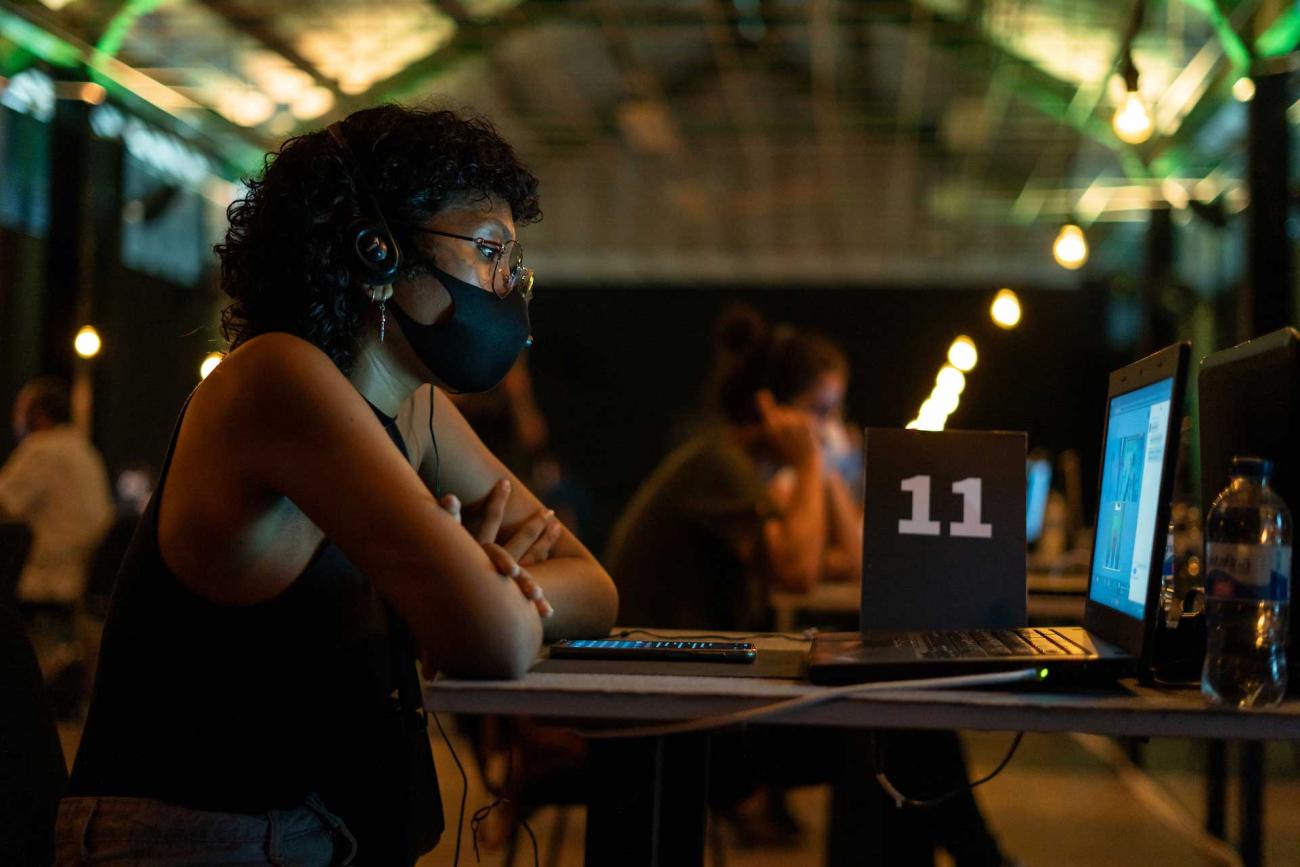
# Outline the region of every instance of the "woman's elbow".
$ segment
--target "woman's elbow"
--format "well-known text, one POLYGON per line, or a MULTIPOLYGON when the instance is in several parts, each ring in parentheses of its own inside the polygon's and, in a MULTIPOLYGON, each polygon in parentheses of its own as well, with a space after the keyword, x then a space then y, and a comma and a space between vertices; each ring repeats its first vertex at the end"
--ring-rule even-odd
POLYGON ((602 574, 604 578, 593 606, 593 625, 591 630, 592 634, 600 636, 607 635, 617 622, 619 603, 618 591, 612 579, 602 569, 602 574))
POLYGON ((526 615, 517 626, 449 650, 441 654, 440 672, 449 677, 459 679, 490 680, 509 680, 522 678, 536 661, 542 641, 542 630, 539 617, 526 615))

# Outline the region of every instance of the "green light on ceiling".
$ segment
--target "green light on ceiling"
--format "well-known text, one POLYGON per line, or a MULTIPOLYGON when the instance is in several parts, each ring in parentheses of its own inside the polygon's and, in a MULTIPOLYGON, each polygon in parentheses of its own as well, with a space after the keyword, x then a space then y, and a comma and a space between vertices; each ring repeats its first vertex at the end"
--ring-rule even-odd
POLYGON ((0 10, 0 36, 12 42, 44 61, 58 67, 73 67, 81 61, 81 53, 75 46, 45 31, 15 14, 0 10))
POLYGON ((151 13, 169 0, 128 0, 109 22, 95 48, 96 55, 115 57, 120 50, 127 36, 138 18, 151 13))
POLYGON ((1213 27, 1223 47, 1224 51, 1239 76, 1249 74, 1251 63, 1251 50, 1233 28, 1231 22, 1221 9, 1218 0, 1187 0, 1187 4, 1202 13, 1213 27))
POLYGON ((1300 5, 1291 4, 1256 40, 1256 53, 1262 57, 1280 57, 1291 53, 1300 43, 1300 5))

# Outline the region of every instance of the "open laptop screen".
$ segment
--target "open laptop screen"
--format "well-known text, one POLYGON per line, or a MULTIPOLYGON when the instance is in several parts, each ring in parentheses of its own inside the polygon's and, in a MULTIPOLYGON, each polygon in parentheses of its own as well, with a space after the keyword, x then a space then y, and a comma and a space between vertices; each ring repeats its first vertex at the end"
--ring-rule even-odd
POLYGON ((1174 382, 1172 376, 1110 399, 1089 594, 1091 600, 1135 619, 1142 620, 1151 572, 1151 560, 1161 486, 1174 382))

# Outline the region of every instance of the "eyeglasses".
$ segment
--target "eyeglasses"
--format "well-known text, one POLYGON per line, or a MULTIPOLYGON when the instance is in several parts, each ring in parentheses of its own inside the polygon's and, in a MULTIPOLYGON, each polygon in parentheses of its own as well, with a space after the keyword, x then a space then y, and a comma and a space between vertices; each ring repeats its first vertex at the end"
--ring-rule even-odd
POLYGON ((534 270, 523 265, 524 248, 518 241, 512 239, 503 243, 490 239, 415 227, 415 231, 425 234, 451 238, 472 243, 479 249, 481 255, 493 262, 493 270, 491 284, 492 291, 501 299, 516 291, 521 292, 525 301, 530 302, 533 294, 534 270))

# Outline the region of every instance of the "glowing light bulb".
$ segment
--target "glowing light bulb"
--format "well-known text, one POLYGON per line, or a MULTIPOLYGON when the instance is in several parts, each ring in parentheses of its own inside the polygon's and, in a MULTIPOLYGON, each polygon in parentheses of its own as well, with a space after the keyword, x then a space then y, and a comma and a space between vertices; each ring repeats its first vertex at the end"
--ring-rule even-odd
POLYGON ((956 393, 945 391, 939 391, 937 388, 927 403, 932 401, 936 412, 940 414, 945 418, 955 412, 959 405, 960 399, 956 393))
POLYGON ((978 354, 974 343, 968 336, 962 335, 955 339, 948 351, 948 362, 960 372, 965 373, 970 371, 976 366, 978 359, 978 354))
POLYGON ((990 313, 993 320, 997 325, 1005 329, 1012 329, 1018 325, 1022 316, 1022 309, 1016 293, 1009 289, 1004 288, 997 293, 990 309, 990 313))
POLYGON ((207 355, 201 364, 200 369, 201 379, 206 379, 212 372, 220 364, 224 357, 223 353, 214 352, 207 355))
POLYGON ((965 375, 953 365, 944 365, 936 377, 935 391, 941 393, 961 394, 965 387, 965 375))
POLYGON ((98 354, 102 347, 102 341, 96 329, 90 325, 84 325, 77 333, 74 339, 74 349, 81 358, 88 359, 92 358, 98 354))
POLYGON ((1053 245, 1053 254, 1057 263, 1066 269, 1073 270, 1080 268, 1087 260, 1089 251, 1087 241, 1082 229, 1077 224, 1067 223, 1061 229, 1053 245))
POLYGON ((1136 91, 1129 91, 1120 107, 1116 112, 1113 119, 1113 127, 1117 136, 1123 141, 1130 144, 1138 144, 1144 142, 1150 137, 1153 127, 1149 111, 1136 91))

